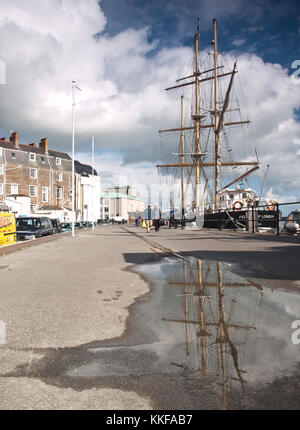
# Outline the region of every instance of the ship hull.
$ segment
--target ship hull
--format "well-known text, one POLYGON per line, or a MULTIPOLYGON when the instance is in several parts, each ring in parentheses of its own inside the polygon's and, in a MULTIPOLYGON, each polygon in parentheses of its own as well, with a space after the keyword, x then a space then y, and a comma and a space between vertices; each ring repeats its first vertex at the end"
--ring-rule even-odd
POLYGON ((277 228, 279 216, 279 211, 273 210, 272 211, 266 210, 253 210, 255 211, 249 210, 236 210, 222 211, 204 215, 204 223, 203 228, 232 229, 239 229, 244 228, 250 231, 254 229, 256 230, 259 228, 277 228))

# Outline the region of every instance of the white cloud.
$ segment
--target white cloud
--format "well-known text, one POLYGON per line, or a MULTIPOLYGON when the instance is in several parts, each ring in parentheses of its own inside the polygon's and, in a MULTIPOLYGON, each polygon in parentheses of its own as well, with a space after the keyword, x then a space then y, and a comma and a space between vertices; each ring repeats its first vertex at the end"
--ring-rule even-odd
POLYGON ((244 43, 245 45, 246 40, 241 38, 236 38, 238 39, 234 39, 232 43, 232 45, 237 46, 235 47, 239 47, 243 45, 244 43))
MULTIPOLYGON (((192 49, 181 47, 156 51, 156 41, 149 43, 146 28, 138 30, 128 29, 113 37, 105 34, 106 19, 96 0, 46 0, 39 2, 32 0, 13 0, 0 3, 0 51, 7 68, 7 85, 0 87, 1 95, 0 113, 2 120, 2 133, 7 134, 9 129, 17 129, 28 143, 48 134, 52 147, 69 151, 71 128, 71 81, 75 79, 83 90, 78 96, 76 119, 76 142, 79 152, 83 153, 89 146, 89 136, 94 132, 96 136, 96 149, 106 149, 110 151, 110 155, 101 155, 98 161, 103 164, 105 170, 120 171, 137 182, 156 181, 157 177, 155 162, 161 158, 157 129, 178 126, 179 94, 164 93, 164 88, 173 82, 179 77, 189 75, 193 57, 192 49), (112 154, 117 150, 123 153, 116 159, 112 154)), ((248 97, 249 108, 263 161, 270 164, 269 183, 282 197, 288 192, 297 196, 300 184, 297 173, 298 149, 296 144, 300 133, 300 126, 294 117, 294 109, 299 107, 298 89, 285 69, 278 64, 265 63, 258 56, 242 54, 238 63, 239 74, 243 77, 243 88, 248 97)), ((233 137, 233 146, 237 149, 241 146, 240 141, 233 137)), ((243 39, 235 39, 236 46, 242 46, 243 39)))

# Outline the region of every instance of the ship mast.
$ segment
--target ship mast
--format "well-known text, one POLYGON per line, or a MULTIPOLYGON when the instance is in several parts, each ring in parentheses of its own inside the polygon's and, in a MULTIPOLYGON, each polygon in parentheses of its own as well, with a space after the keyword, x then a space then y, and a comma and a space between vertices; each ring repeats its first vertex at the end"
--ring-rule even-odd
POLYGON ((181 155, 180 162, 168 164, 163 164, 157 165, 158 168, 173 167, 181 167, 181 178, 182 212, 184 208, 184 188, 183 184, 184 178, 184 167, 190 167, 195 168, 195 199, 196 213, 200 205, 200 170, 201 168, 205 177, 204 167, 214 167, 214 208, 219 210, 220 174, 220 167, 233 166, 255 166, 231 182, 228 186, 244 178, 258 169, 259 165, 259 161, 225 161, 221 160, 220 133, 225 126, 229 126, 241 124, 249 124, 249 121, 241 121, 225 122, 224 117, 229 104, 230 94, 232 88, 234 76, 237 72, 235 63, 232 71, 224 73, 217 73, 224 66, 218 66, 217 26, 216 18, 213 21, 214 68, 200 72, 199 65, 199 46, 200 30, 198 17, 198 25, 194 40, 195 60, 194 70, 193 74, 177 80, 177 82, 188 79, 194 78, 193 80, 167 88, 166 91, 191 85, 195 85, 195 100, 194 113, 192 117, 194 125, 185 127, 183 123, 183 108, 181 105, 181 124, 180 128, 175 128, 158 131, 161 133, 181 131, 181 153, 175 155, 181 155), (199 85, 209 80, 213 80, 214 86, 214 124, 201 124, 202 119, 206 116, 200 114, 199 92, 199 85), (200 129, 214 128, 215 138, 214 147, 214 160, 204 162, 203 158, 207 153, 201 152, 200 141, 200 129), (194 152, 187 154, 184 153, 184 130, 195 130, 195 141, 194 152), (226 76, 231 76, 224 102, 222 107, 219 106, 218 79, 226 76), (185 161, 184 155, 188 155, 193 159, 190 161, 185 161), (214 75, 206 75, 211 72, 214 75), (203 74, 206 77, 200 79, 203 74))
POLYGON ((218 130, 219 123, 218 100, 218 80, 217 75, 218 63, 217 40, 216 19, 213 19, 213 26, 214 38, 213 42, 214 46, 214 93, 215 115, 215 208, 218 209, 219 205, 218 192, 219 194, 219 177, 220 155, 220 136, 218 130))
MULTIPOLYGON (((184 133, 183 126, 184 128, 183 101, 183 96, 181 96, 181 146, 181 163, 184 164, 185 158, 184 149, 185 151, 184 138, 184 133)), ((184 187, 184 168, 182 165, 181 170, 181 205, 182 221, 184 224, 185 210, 185 206, 184 187)))

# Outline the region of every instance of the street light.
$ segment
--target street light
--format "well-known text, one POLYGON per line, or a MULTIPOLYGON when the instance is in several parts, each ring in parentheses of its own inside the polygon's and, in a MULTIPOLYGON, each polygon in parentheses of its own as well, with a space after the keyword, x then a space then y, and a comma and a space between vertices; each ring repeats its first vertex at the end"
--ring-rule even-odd
POLYGON ((76 106, 75 99, 75 91, 76 89, 80 91, 83 91, 76 85, 76 81, 72 81, 72 237, 74 237, 75 231, 74 225, 75 219, 75 215, 74 211, 75 207, 74 201, 75 202, 74 184, 75 174, 74 156, 75 130, 75 104, 76 106))

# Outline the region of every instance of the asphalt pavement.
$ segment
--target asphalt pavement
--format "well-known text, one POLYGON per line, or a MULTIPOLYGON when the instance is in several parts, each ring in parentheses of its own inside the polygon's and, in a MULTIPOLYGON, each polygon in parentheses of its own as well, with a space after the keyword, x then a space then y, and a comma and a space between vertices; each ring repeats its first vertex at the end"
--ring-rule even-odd
MULTIPOLYGON (((229 232, 176 230, 164 227, 157 233, 152 230, 148 235, 144 229, 133 226, 103 226, 77 233, 74 239, 69 235, 38 240, 18 246, 2 249, 0 259, 1 286, 0 291, 0 320, 6 325, 5 341, 0 347, 0 409, 11 409, 216 409, 221 407, 216 392, 213 378, 192 378, 186 373, 184 365, 176 363, 167 371, 166 359, 169 353, 158 329, 154 310, 161 306, 160 296, 162 287, 137 271, 138 267, 154 264, 166 258, 195 257, 202 260, 221 261, 230 264, 238 275, 278 291, 300 292, 299 238, 229 232)), ((293 374, 287 373, 283 389, 290 393, 282 404, 276 396, 279 382, 277 378, 271 392, 274 407, 299 408, 299 373, 293 374)), ((259 395, 251 394, 250 408, 264 408, 267 396, 261 390, 259 395)), ((237 396, 233 397, 232 408, 242 408, 237 396)))

